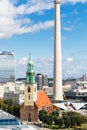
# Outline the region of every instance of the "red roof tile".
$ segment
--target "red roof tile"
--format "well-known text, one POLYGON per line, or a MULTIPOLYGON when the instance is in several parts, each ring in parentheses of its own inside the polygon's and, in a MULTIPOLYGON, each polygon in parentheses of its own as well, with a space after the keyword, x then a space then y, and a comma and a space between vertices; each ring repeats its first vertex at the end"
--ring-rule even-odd
POLYGON ((44 106, 48 106, 53 104, 52 103, 47 95, 44 91, 40 91, 38 92, 37 93, 37 101, 35 101, 36 106, 40 109, 41 108, 44 106))

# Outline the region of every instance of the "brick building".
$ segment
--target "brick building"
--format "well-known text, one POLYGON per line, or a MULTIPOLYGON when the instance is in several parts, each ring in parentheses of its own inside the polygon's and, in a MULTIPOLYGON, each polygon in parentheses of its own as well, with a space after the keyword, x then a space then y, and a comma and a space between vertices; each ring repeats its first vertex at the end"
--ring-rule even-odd
POLYGON ((45 92, 43 91, 37 91, 37 85, 35 81, 35 73, 33 68, 33 64, 31 56, 31 53, 30 55, 28 65, 26 75, 25 91, 24 94, 25 95, 24 98, 24 102, 20 107, 20 118, 22 121, 37 122, 39 120, 38 115, 39 111, 42 110, 42 109, 47 111, 48 112, 52 112, 53 110, 53 105, 52 103, 45 92))

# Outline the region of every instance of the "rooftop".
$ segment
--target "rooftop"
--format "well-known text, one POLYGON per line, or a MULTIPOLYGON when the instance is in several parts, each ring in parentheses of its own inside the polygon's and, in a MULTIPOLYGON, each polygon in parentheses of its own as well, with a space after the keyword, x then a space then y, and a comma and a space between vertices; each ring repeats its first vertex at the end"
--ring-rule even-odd
POLYGON ((52 103, 45 92, 43 91, 38 91, 37 94, 37 101, 35 103, 38 108, 42 108, 43 106, 47 106, 52 105, 52 103))

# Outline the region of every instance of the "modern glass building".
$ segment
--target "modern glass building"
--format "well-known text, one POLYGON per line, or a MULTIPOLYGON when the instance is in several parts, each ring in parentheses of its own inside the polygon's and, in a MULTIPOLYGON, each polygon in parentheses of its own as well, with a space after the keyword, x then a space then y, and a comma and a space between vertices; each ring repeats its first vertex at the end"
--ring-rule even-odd
POLYGON ((38 130, 38 129, 33 127, 29 125, 23 125, 23 124, 19 119, 12 115, 0 109, 0 130, 6 130, 4 129, 9 130, 38 130))
POLYGON ((10 52, 2 51, 4 52, 0 52, 0 83, 11 82, 15 82, 15 60, 14 53, 10 52))

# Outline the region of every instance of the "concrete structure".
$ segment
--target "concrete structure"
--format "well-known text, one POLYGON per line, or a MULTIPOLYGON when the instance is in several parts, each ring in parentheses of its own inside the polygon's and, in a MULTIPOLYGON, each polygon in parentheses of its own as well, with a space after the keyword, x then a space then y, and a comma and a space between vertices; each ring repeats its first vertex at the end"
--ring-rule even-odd
POLYGON ((55 41, 54 46, 54 100, 63 100, 62 89, 62 63, 61 48, 61 39, 60 24, 60 0, 54 0, 55 8, 55 34, 54 41, 55 39, 54 43, 55 41))

